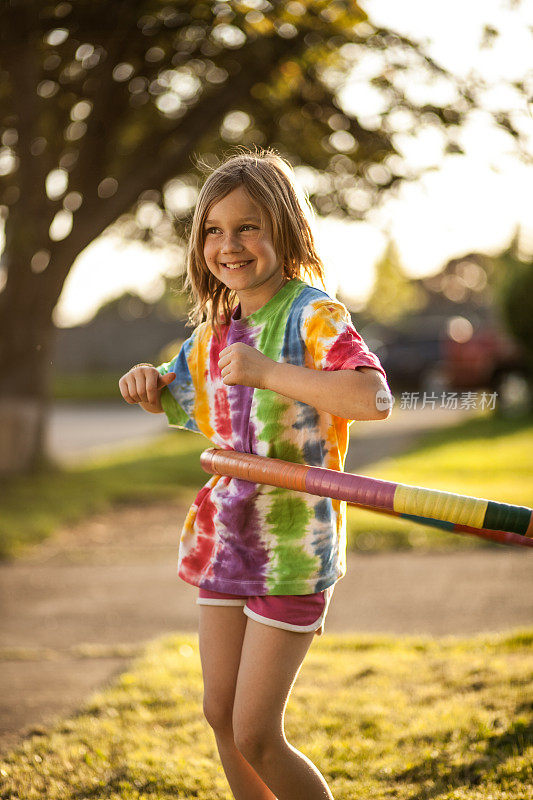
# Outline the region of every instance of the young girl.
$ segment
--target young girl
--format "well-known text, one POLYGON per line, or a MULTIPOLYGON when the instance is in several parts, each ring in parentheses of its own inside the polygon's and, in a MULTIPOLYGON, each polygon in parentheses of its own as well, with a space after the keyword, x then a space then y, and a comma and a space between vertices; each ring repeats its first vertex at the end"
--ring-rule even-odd
MULTIPOLYGON (((195 210, 188 249, 187 284, 196 302, 190 318, 197 326, 174 360, 160 366, 136 365, 119 380, 123 398, 153 413, 165 412, 171 425, 203 433, 215 447, 343 470, 351 421, 386 418, 382 398, 389 395, 383 369, 354 328, 345 306, 301 280, 303 275, 324 277, 306 215, 308 203, 298 195, 291 166, 272 150, 231 156, 206 179, 195 210)), ((204 683, 204 714, 213 730, 225 773, 236 800, 320 800, 333 797, 324 779, 312 762, 285 739, 284 714, 289 694, 316 632, 321 633, 334 585, 345 573, 345 503, 223 476, 212 476, 197 496, 185 520, 180 543, 178 572, 181 578, 199 588, 199 643, 204 683)))

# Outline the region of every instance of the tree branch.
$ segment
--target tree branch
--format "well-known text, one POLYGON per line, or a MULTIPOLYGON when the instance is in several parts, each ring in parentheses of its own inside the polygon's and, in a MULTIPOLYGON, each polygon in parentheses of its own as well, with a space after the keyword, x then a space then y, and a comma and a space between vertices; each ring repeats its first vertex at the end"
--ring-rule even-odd
MULTIPOLYGON (((84 238, 94 239, 121 215, 130 211, 143 190, 158 189, 172 176, 190 168, 189 158, 191 153, 208 131, 213 129, 215 125, 232 106, 236 97, 246 96, 259 78, 266 78, 262 65, 263 61, 256 42, 248 53, 252 66, 245 61, 239 75, 227 81, 226 85, 204 95, 172 131, 162 131, 157 135, 151 135, 132 156, 132 165, 125 180, 121 181, 117 193, 109 199, 89 201, 83 205, 77 223, 84 228, 84 238), (176 151, 165 155, 164 150, 166 143, 182 131, 184 131, 176 151)), ((297 39, 287 40, 276 37, 268 42, 274 53, 269 55, 270 69, 274 69, 278 61, 296 48, 304 46, 304 32, 297 39)))

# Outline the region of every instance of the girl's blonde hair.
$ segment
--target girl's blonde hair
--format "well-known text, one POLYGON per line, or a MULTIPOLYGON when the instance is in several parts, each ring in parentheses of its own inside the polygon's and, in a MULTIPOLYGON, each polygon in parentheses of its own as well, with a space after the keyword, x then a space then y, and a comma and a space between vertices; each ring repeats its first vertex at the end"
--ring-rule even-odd
POLYGON ((208 176, 200 192, 193 217, 187 252, 187 274, 185 285, 192 297, 194 305, 189 314, 189 323, 195 325, 199 323, 206 317, 217 333, 221 323, 228 323, 235 305, 236 294, 216 278, 207 267, 203 253, 205 236, 204 225, 210 208, 236 188, 242 185, 271 221, 274 249, 282 261, 284 274, 287 279, 317 276, 324 287, 324 266, 317 253, 309 222, 312 215, 312 209, 306 196, 298 190, 292 166, 272 149, 260 149, 255 152, 245 151, 229 157, 208 176))

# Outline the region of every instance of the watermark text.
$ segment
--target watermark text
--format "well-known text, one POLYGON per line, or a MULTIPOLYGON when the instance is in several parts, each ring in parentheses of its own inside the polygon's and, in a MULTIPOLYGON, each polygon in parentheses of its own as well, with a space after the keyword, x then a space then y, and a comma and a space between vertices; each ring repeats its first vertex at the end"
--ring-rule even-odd
POLYGON ((466 392, 450 392, 402 392, 400 397, 399 408, 405 410, 412 410, 428 408, 435 409, 447 409, 451 410, 464 409, 495 410, 498 393, 464 391, 466 392))

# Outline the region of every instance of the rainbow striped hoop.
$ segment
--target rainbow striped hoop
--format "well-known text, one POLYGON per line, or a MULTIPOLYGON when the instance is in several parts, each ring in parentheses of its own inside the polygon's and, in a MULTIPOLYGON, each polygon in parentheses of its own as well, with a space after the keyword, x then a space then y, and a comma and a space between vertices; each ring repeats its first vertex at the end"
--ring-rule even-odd
POLYGON ((378 479, 264 457, 253 454, 210 448, 201 454, 201 465, 206 472, 347 501, 351 505, 408 519, 423 524, 445 529, 452 532, 472 534, 506 544, 533 547, 533 510, 527 507, 511 505, 468 496, 385 481, 378 479))

